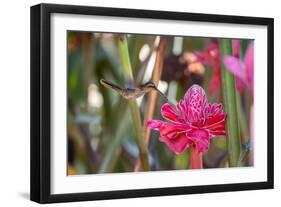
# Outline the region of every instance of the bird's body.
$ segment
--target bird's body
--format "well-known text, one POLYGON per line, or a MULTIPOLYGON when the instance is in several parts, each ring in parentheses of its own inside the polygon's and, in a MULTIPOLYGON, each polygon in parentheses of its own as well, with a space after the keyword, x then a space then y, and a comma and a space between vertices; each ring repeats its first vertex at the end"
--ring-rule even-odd
POLYGON ((112 89, 118 93, 123 97, 126 99, 133 99, 138 98, 145 94, 154 90, 161 94, 166 100, 167 98, 163 93, 159 91, 153 82, 148 82, 138 87, 132 88, 122 88, 114 84, 101 79, 100 82, 102 85, 108 88, 112 89))
POLYGON ((142 90, 139 88, 126 88, 122 90, 119 94, 123 96, 123 97, 127 99, 138 98, 145 94, 146 92, 142 90))

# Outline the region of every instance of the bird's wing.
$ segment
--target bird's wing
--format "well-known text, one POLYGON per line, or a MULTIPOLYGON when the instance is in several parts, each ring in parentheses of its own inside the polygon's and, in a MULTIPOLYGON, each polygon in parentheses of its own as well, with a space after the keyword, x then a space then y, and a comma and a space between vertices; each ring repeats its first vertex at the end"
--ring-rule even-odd
POLYGON ((114 90, 120 94, 122 95, 123 93, 123 89, 120 87, 114 84, 104 80, 103 78, 102 80, 101 78, 100 83, 107 88, 113 89, 114 90))

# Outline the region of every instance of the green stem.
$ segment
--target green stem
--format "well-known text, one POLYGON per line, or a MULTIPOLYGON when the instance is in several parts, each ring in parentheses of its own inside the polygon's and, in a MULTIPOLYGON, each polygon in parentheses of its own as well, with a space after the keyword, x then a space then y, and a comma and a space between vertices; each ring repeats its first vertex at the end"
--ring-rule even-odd
POLYGON ((239 124, 241 135, 241 144, 242 146, 241 150, 240 155, 238 166, 244 166, 248 165, 248 159, 244 159, 248 157, 247 156, 248 149, 245 148, 248 143, 249 145, 249 135, 248 131, 249 127, 246 117, 246 114, 244 108, 243 110, 241 99, 238 92, 237 93, 237 110, 238 114, 239 124))
MULTIPOLYGON (((135 99, 131 99, 133 100, 129 100, 129 106, 133 123, 135 129, 137 142, 139 150, 140 158, 143 168, 145 171, 149 171, 150 167, 149 168, 148 154, 148 150, 144 140, 142 123, 140 113, 135 99)), ((121 60, 121 63, 125 78, 126 82, 131 86, 134 82, 133 74, 129 55, 127 40, 126 35, 120 35, 119 41, 118 42, 119 52, 121 60)))
POLYGON ((239 116, 238 116, 240 124, 239 127, 240 125, 241 135, 241 143, 242 145, 246 145, 249 142, 248 137, 249 137, 248 130, 249 129, 248 122, 247 122, 245 110, 244 111, 241 101, 241 99, 238 92, 237 94, 237 111, 239 116))
POLYGON ((121 146, 122 140, 124 137, 125 132, 126 134, 126 129, 127 129, 126 125, 129 123, 128 116, 124 115, 128 113, 128 110, 122 110, 117 114, 123 113, 123 115, 122 115, 117 117, 122 117, 119 119, 120 123, 116 128, 113 133, 115 134, 115 138, 111 141, 111 143, 106 150, 106 152, 105 153, 99 169, 99 173, 110 173, 116 163, 116 161, 115 159, 120 156, 121 150, 121 146))
POLYGON ((227 135, 227 142, 228 152, 229 166, 234 167, 238 166, 238 162, 239 160, 241 147, 238 124, 236 93, 235 79, 233 75, 227 70, 225 68, 223 64, 223 55, 231 55, 232 51, 231 40, 229 39, 221 39, 220 42, 221 63, 222 69, 221 71, 222 83, 223 99, 225 110, 227 113, 226 129, 227 135))

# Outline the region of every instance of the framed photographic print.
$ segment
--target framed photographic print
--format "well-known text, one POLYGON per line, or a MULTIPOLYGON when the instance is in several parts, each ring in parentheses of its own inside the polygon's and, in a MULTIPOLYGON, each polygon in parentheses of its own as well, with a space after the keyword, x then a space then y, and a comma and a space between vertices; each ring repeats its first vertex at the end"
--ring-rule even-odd
POLYGON ((63 5, 42 4, 31 7, 31 200, 42 203, 170 195, 274 188, 273 187, 273 19, 269 18, 187 13, 63 5))

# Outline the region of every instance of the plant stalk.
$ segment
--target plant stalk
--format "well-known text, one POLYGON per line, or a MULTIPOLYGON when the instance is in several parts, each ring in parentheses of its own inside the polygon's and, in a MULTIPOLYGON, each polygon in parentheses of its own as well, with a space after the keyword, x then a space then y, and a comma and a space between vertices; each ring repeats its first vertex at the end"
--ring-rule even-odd
POLYGON ((203 155, 201 151, 200 153, 195 145, 194 146, 193 144, 190 148, 190 164, 192 169, 203 169, 203 155))
MULTIPOLYGON (((139 154, 142 166, 144 171, 149 171, 150 167, 149 165, 148 154, 148 150, 146 145, 145 142, 143 134, 143 130, 140 113, 135 99, 131 99, 133 100, 129 100, 129 106, 133 123, 133 125, 135 129, 136 135, 136 139, 138 146, 139 150, 139 154)), ((126 83, 130 86, 132 86, 134 82, 133 73, 130 60, 127 41, 126 35, 120 35, 118 43, 119 52, 121 60, 121 63, 126 83)))
POLYGON ((221 69, 222 86, 223 98, 224 106, 227 113, 226 128, 227 138, 228 158, 230 167, 237 167, 238 165, 240 155, 241 147, 239 128, 238 122, 237 109, 236 92, 235 77, 224 67, 223 62, 223 55, 232 55, 232 48, 230 39, 221 39, 219 43, 220 43, 221 69))
MULTIPOLYGON (((166 39, 162 37, 160 37, 160 42, 158 48, 157 46, 157 51, 156 58, 153 70, 152 78, 152 82, 157 86, 161 77, 163 68, 164 58, 164 54, 167 43, 166 39)), ((157 100, 158 93, 155 91, 151 91, 153 92, 150 92, 148 101, 147 108, 144 120, 144 125, 147 120, 151 120, 153 117, 157 100)), ((144 137, 146 145, 148 145, 150 139, 151 129, 145 126, 144 131, 144 137)), ((137 160, 135 168, 135 171, 140 171, 141 169, 141 165, 140 160, 137 160)))

